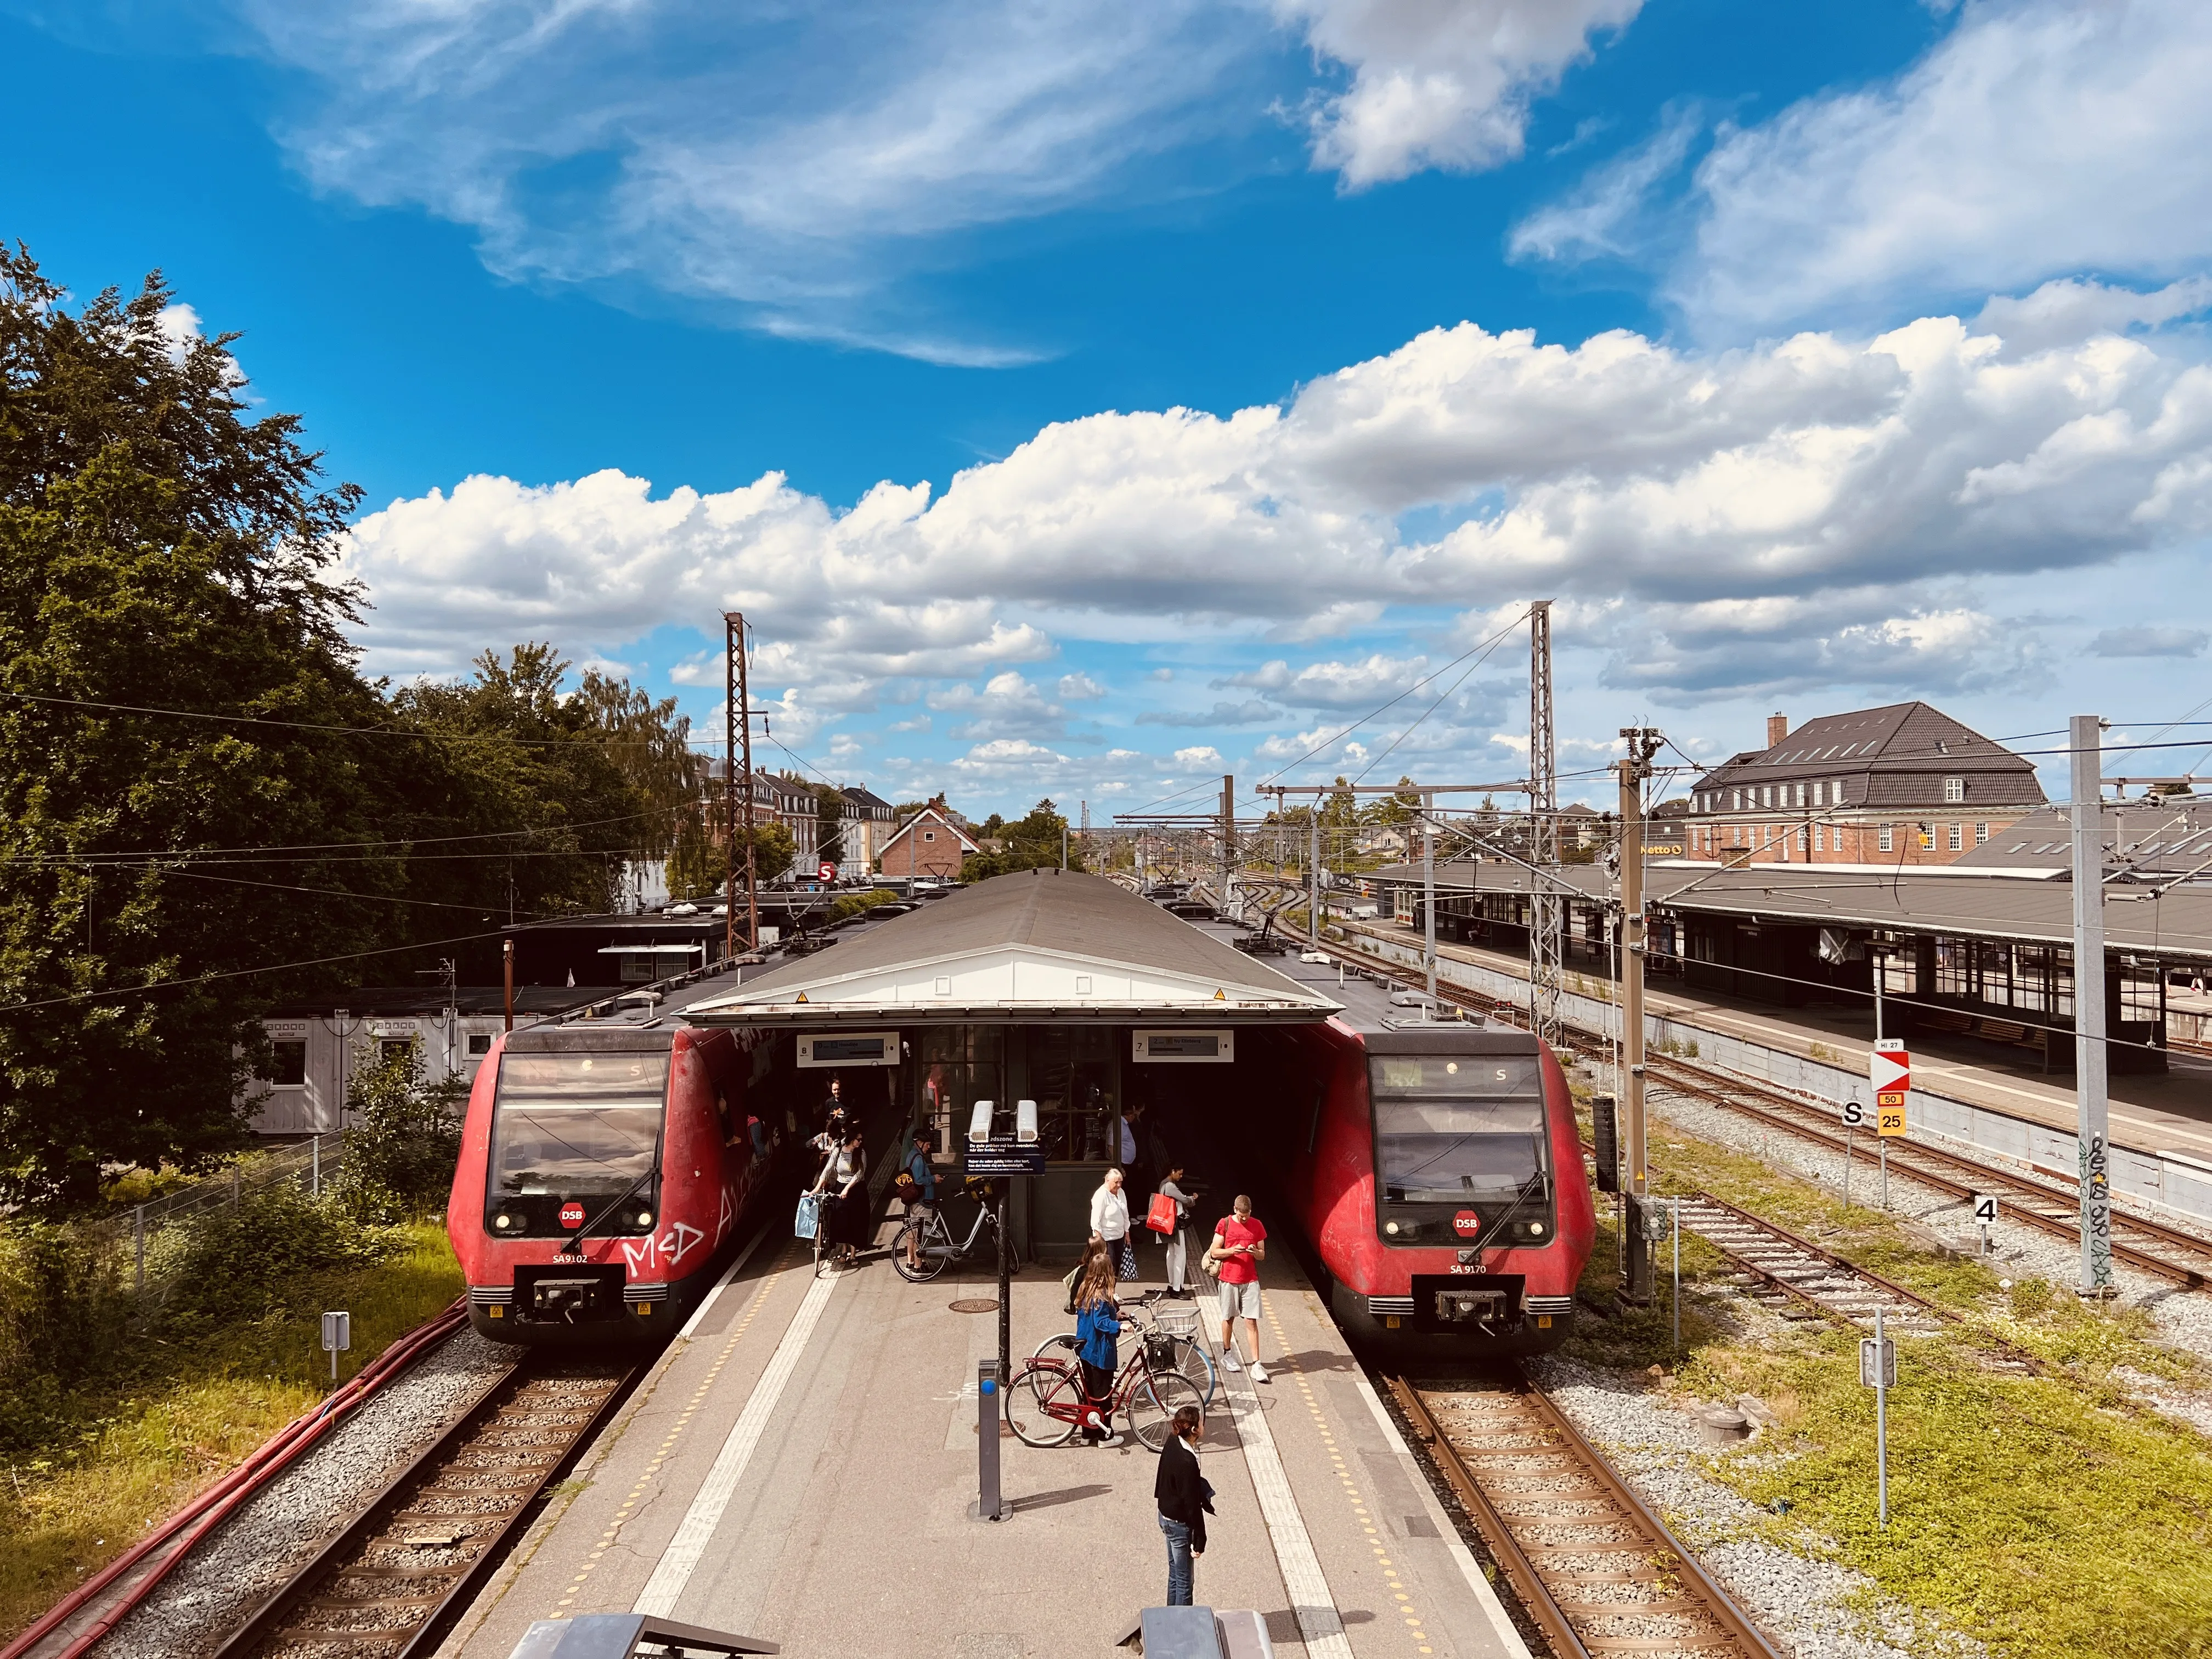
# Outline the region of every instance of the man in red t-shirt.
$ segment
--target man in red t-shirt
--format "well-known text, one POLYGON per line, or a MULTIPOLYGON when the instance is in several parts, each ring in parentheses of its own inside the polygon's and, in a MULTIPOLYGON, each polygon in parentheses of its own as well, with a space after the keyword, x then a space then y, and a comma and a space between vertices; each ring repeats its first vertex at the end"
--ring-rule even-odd
POLYGON ((1258 1265, 1265 1257, 1266 1229, 1252 1215, 1252 1200, 1241 1194, 1234 1200, 1232 1214, 1218 1222, 1206 1260, 1219 1278, 1221 1345, 1225 1369, 1233 1374, 1240 1370, 1234 1346, 1233 1322, 1241 1315, 1246 1323, 1252 1359, 1249 1370, 1255 1382, 1267 1383, 1269 1376, 1259 1360, 1258 1321, 1261 1300, 1258 1265))

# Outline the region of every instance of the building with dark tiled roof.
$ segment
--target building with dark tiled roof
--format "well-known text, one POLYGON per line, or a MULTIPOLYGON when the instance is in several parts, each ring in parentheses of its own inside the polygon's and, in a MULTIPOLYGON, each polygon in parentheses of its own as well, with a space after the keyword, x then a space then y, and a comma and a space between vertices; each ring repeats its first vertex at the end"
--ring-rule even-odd
POLYGON ((1924 702, 1914 702, 1819 717, 1792 732, 1781 714, 1769 719, 1766 749, 1737 754, 1697 781, 1690 793, 1683 856, 1732 863, 1800 862, 1895 866, 1948 863, 2002 833, 2023 816, 2047 804, 2031 763, 1924 702))

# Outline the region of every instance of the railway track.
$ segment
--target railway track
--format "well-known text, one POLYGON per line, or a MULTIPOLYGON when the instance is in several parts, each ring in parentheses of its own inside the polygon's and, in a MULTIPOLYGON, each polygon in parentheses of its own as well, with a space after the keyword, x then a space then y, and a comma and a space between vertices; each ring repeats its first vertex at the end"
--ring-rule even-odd
MULTIPOLYGON (((1992 1192, 2004 1197, 2010 1217, 2054 1237, 2079 1239, 2078 1194, 2075 1188, 1921 1141, 1897 1138, 1888 1144, 1893 1171, 1955 1200, 1992 1192)), ((1744 1116, 1842 1156, 1847 1141, 1835 1121, 1833 1103, 1815 1103, 1768 1085, 1695 1066, 1677 1056, 1646 1054, 1646 1076, 1661 1085, 1653 1093, 1661 1099, 1668 1091, 1744 1116)), ((2112 1210, 2113 1259, 2150 1276, 2191 1291, 2212 1290, 2212 1239, 2116 1206, 2112 1210)), ((1313 945, 1371 975, 1404 985, 1418 985, 1420 976, 1406 965, 1373 951, 1331 941, 1313 945)), ((1526 1012, 1513 1005, 1438 979, 1437 999, 1502 1022, 1526 1026, 1526 1012)), ((1606 1059, 1610 1053, 1601 1039, 1571 1030, 1566 1045, 1586 1058, 1606 1059)), ((1310 934, 1293 934, 1311 945, 1310 934)))
POLYGON ((1597 1659, 1607 1655, 1700 1656, 1706 1659, 1776 1659, 1774 1650, 1753 1625, 1563 1413, 1516 1370, 1494 1376, 1443 1382, 1387 1377, 1388 1387, 1558 1659, 1597 1659))
POLYGON ((218 1650, 218 1659, 409 1659, 434 1650, 450 1612, 463 1607, 498 1562, 540 1498, 618 1407, 647 1363, 635 1358, 550 1358, 532 1355, 520 1358, 448 1431, 411 1462, 218 1650))

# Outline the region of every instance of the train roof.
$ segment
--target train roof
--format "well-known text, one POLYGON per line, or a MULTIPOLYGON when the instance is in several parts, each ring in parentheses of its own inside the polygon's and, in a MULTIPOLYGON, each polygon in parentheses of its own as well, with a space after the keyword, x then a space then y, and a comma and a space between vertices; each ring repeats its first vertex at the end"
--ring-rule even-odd
MULTIPOLYGON (((1389 980, 1332 960, 1305 962, 1295 940, 1284 956, 1266 958, 1283 975, 1334 998, 1341 1005, 1335 1020, 1359 1035, 1371 1052, 1528 1053, 1535 1047, 1535 1039, 1527 1030, 1474 1018, 1423 1021, 1417 994, 1389 980)), ((1249 938, 1255 932, 1224 921, 1197 924, 1197 931, 1218 939, 1249 938)))
POLYGON ((1170 914, 1115 881, 1079 872, 1039 869, 975 884, 844 939, 828 954, 789 962, 686 1008, 685 1018, 702 1024, 819 1027, 860 1023, 908 1024, 1088 1019, 1224 1024, 1320 1021, 1340 1007, 1331 987, 1301 981, 1170 914))

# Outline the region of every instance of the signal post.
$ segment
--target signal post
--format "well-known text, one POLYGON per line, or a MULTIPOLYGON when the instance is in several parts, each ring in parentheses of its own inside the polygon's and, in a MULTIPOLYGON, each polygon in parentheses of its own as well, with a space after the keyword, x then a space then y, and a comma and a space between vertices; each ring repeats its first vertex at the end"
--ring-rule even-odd
POLYGON ((1622 915, 1621 1009, 1628 1171, 1626 1226, 1627 1274, 1625 1298, 1632 1303, 1649 1303, 1656 1293, 1656 1272, 1651 1237, 1647 1236, 1648 1172, 1645 1107, 1645 1042, 1644 1017, 1644 975, 1647 934, 1643 864, 1644 838, 1642 788, 1661 737, 1653 727, 1621 728, 1628 757, 1616 763, 1620 786, 1620 878, 1622 915))

